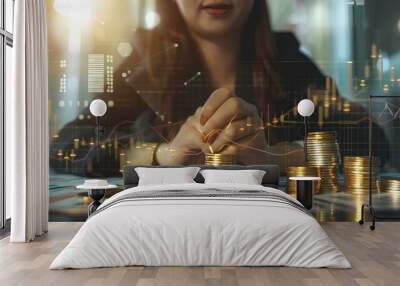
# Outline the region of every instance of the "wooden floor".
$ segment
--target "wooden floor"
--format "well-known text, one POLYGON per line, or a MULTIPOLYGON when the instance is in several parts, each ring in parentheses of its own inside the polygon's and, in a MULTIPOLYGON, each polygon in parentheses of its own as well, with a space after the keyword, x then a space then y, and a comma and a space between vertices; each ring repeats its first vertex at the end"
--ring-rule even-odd
POLYGON ((302 269, 279 267, 178 267, 174 268, 156 267, 130 267, 125 268, 53 271, 48 270, 48 266, 81 226, 81 223, 51 223, 49 234, 31 244, 10 244, 7 238, 0 241, 0 286, 35 285, 69 286, 82 285, 130 285, 143 286, 164 285, 169 286, 192 285, 223 285, 230 286, 241 285, 245 286, 280 285, 378 285, 386 286, 400 285, 400 222, 394 222, 378 223, 376 231, 371 233, 367 225, 361 227, 357 223, 340 222, 322 224, 324 228, 354 266, 349 270, 325 269, 302 269))

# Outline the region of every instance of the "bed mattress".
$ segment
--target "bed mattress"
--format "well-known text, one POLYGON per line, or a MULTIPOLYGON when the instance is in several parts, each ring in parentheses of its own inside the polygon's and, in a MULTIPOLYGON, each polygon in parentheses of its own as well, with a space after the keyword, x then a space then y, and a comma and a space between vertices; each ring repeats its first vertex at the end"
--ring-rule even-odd
POLYGON ((51 264, 50 269, 112 267, 140 265, 149 266, 276 266, 350 268, 350 263, 317 222, 300 203, 280 190, 261 186, 224 184, 181 184, 177 185, 135 187, 119 193, 104 202, 95 213, 84 224, 72 240, 51 264))

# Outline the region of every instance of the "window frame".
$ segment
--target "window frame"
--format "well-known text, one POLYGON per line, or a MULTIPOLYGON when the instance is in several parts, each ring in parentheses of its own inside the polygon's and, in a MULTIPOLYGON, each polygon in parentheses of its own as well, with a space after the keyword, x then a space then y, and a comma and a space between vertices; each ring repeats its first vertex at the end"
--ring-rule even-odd
MULTIPOLYGON (((0 64, 1 62, 0 71, 0 139, 0 236, 5 231, 9 230, 10 223, 6 221, 6 204, 5 173, 4 175, 5 167, 5 137, 4 133, 5 129, 5 109, 6 87, 6 54, 7 46, 13 48, 13 34, 6 30, 6 17, 14 17, 14 15, 6 15, 6 0, 0 0, 1 9, 0 11, 1 15, 0 28, 0 64)), ((14 14, 15 0, 11 0, 13 7, 12 12, 14 14)))

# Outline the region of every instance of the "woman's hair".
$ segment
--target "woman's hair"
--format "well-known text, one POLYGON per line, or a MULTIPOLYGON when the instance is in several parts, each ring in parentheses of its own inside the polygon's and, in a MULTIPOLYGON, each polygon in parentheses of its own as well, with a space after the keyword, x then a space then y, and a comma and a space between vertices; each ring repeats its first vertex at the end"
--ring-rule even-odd
MULTIPOLYGON (((268 8, 266 0, 255 0, 254 5, 243 30, 242 45, 241 49, 245 52, 244 61, 251 63, 253 93, 256 99, 256 103, 260 112, 266 115, 265 111, 267 104, 272 102, 274 98, 281 95, 281 90, 279 82, 278 73, 276 70, 276 50, 274 38, 270 22, 268 8)), ((151 33, 147 39, 145 52, 150 74, 156 75, 161 62, 167 66, 178 66, 186 61, 193 61, 193 58, 199 58, 198 51, 191 38, 186 24, 175 1, 171 0, 156 0, 156 7, 161 19, 160 27, 155 33, 151 33), (166 46, 166 43, 179 43, 179 49, 174 49, 170 47, 166 46), (160 54, 160 48, 164 48, 165 53, 160 54), (154 57, 155 53, 159 56, 154 57)), ((167 84, 173 84, 171 79, 167 78, 162 81, 167 84)), ((166 102, 164 106, 171 105, 166 102)))

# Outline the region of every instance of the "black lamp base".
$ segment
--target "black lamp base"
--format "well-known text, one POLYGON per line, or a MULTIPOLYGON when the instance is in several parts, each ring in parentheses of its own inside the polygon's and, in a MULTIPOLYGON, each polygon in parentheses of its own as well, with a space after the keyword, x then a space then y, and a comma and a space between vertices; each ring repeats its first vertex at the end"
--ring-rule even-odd
POLYGON ((89 197, 93 200, 91 204, 88 207, 88 216, 89 216, 94 213, 101 204, 100 200, 104 197, 105 193, 105 189, 90 189, 88 192, 89 197))
POLYGON ((306 209, 311 210, 313 206, 314 181, 312 180, 297 180, 296 188, 296 192, 297 200, 303 204, 306 209))

